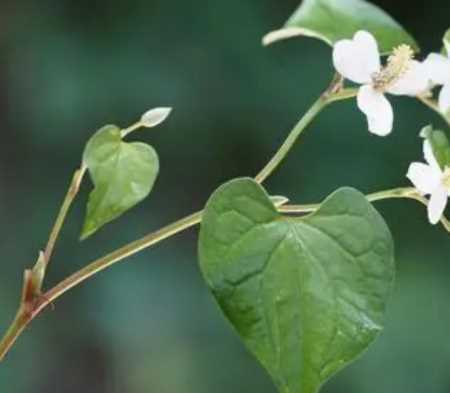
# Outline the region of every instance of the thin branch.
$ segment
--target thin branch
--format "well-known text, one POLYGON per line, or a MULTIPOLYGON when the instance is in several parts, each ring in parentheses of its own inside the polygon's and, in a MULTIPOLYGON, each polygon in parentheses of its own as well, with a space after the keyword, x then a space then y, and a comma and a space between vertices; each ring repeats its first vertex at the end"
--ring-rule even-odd
MULTIPOLYGON (((369 201, 372 202, 388 199, 411 199, 419 202, 428 207, 428 202, 426 198, 419 194, 415 188, 397 188, 388 190, 370 194, 366 196, 369 201)), ((281 213, 290 214, 300 214, 311 213, 317 210, 320 206, 320 204, 306 204, 302 205, 284 205, 278 208, 281 213)), ((450 222, 447 218, 443 216, 440 221, 445 230, 450 233, 450 222)))
POLYGON ((99 272, 126 258, 135 254, 159 242, 200 223, 203 211, 199 211, 177 221, 126 245, 115 251, 89 264, 77 272, 70 276, 48 291, 43 295, 41 304, 37 311, 55 300, 68 290, 89 278, 99 272))
MULTIPOLYGON (((25 301, 22 295, 22 301, 18 312, 10 327, 3 338, 0 343, 0 361, 2 361, 11 347, 26 327, 43 309, 54 301, 67 291, 77 285, 99 272, 128 257, 163 240, 199 223, 201 219, 202 212, 197 212, 177 221, 123 247, 101 258, 94 261, 67 278, 39 297, 25 301)), ((24 279, 24 285, 27 285, 28 280, 24 279)))
POLYGON ((45 262, 46 266, 50 261, 51 257, 57 240, 65 220, 72 204, 74 200, 77 195, 84 175, 86 171, 86 168, 83 164, 74 174, 70 185, 51 232, 44 252, 45 262))
POLYGON ((298 138, 315 117, 327 106, 328 102, 321 96, 305 114, 289 134, 286 140, 267 164, 256 176, 255 179, 258 183, 264 182, 282 162, 294 145, 298 138))
POLYGON ((270 176, 286 157, 300 136, 306 129, 312 121, 325 107, 334 102, 343 100, 355 97, 358 91, 354 89, 342 89, 342 79, 340 76, 336 76, 327 91, 320 96, 319 98, 303 116, 289 134, 287 138, 271 159, 261 171, 256 175, 255 179, 258 183, 262 183, 270 176))

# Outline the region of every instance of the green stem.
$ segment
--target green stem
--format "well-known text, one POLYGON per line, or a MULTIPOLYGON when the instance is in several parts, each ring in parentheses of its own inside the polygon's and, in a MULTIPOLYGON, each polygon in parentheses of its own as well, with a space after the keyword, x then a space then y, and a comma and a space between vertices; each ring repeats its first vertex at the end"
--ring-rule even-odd
MULTIPOLYGON (((29 323, 34 317, 33 312, 36 308, 40 299, 27 299, 26 295, 28 288, 30 271, 25 271, 24 286, 20 305, 15 317, 0 343, 0 361, 3 359, 17 339, 29 323)), ((49 236, 48 242, 44 251, 44 273, 51 259, 55 245, 71 206, 77 194, 84 175, 87 169, 83 164, 80 169, 76 170, 74 174, 70 185, 49 236)), ((40 286, 43 284, 40 281, 40 286)))
POLYGON ((299 137, 316 116, 330 103, 354 97, 357 93, 357 89, 343 89, 333 93, 334 85, 333 83, 328 90, 321 96, 319 98, 303 116, 289 134, 287 138, 272 158, 262 170, 256 175, 255 180, 259 183, 264 182, 275 170, 286 157, 299 137))
MULTIPOLYGON (((396 188, 388 190, 370 194, 366 196, 369 201, 372 202, 388 199, 410 199, 415 200, 421 203, 426 206, 428 205, 428 200, 418 193, 416 189, 412 188, 396 188)), ((290 214, 300 214, 311 213, 317 210, 320 206, 320 204, 306 204, 302 205, 284 205, 278 208, 281 213, 290 214)), ((441 218, 441 223, 446 231, 450 233, 450 221, 444 217, 441 218)))
POLYGON ((279 165, 287 155, 301 134, 311 122, 326 106, 329 103, 321 96, 305 114, 300 120, 290 133, 283 144, 272 158, 262 170, 256 175, 255 179, 259 184, 265 181, 279 165))
POLYGON ((5 356, 14 343, 26 327, 43 309, 54 301, 67 291, 77 285, 99 272, 128 257, 163 240, 199 223, 201 219, 202 212, 197 212, 177 221, 123 247, 105 256, 94 261, 61 282, 41 296, 33 300, 29 303, 22 302, 18 312, 10 327, 0 342, 0 362, 5 356))
POLYGON ((29 323, 28 319, 26 315, 23 311, 23 307, 20 307, 15 317, 0 343, 0 361, 2 361, 10 349, 14 344, 17 339, 29 323))
POLYGON ((78 193, 80 185, 86 170, 86 168, 83 164, 74 174, 70 185, 57 217, 51 232, 44 252, 45 259, 45 263, 47 266, 50 261, 55 245, 65 220, 72 204, 75 198, 78 193))
POLYGON ((64 293, 73 287, 99 272, 128 257, 137 253, 157 243, 189 228, 200 223, 203 211, 199 211, 177 221, 126 245, 111 253, 89 264, 77 272, 67 278, 51 289, 42 296, 42 302, 34 313, 38 313, 41 308, 54 301, 64 293))
POLYGON ((124 138, 131 133, 140 128, 143 127, 143 123, 140 121, 137 122, 127 128, 121 130, 121 137, 124 138))

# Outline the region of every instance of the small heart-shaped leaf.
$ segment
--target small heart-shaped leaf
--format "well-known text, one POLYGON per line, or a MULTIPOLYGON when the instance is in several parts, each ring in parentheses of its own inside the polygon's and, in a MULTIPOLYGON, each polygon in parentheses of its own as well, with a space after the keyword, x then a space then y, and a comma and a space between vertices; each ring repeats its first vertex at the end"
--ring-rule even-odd
POLYGON ((413 49, 418 50, 416 42, 396 21, 380 8, 364 0, 304 0, 282 29, 269 33, 264 39, 264 43, 267 45, 280 40, 296 36, 306 36, 320 39, 331 45, 340 40, 352 38, 357 31, 364 30, 373 34, 377 40, 381 53, 385 54, 389 53, 397 46, 404 44, 410 45, 413 49))
POLYGON ((122 140, 121 131, 117 126, 105 126, 96 133, 89 141, 84 152, 83 161, 89 170, 95 187, 89 198, 86 216, 82 231, 81 238, 85 239, 107 223, 115 219, 145 198, 150 192, 156 179, 159 169, 159 163, 157 154, 151 146, 140 142, 127 143, 122 140))
POLYGON ((329 197, 315 213, 302 218, 283 217, 279 214, 264 190, 251 179, 236 179, 220 187, 209 200, 202 220, 199 245, 200 265, 206 280, 222 310, 250 350, 267 370, 282 393, 315 393, 326 380, 361 354, 382 330, 385 310, 392 286, 394 274, 393 242, 390 232, 382 218, 362 194, 352 189, 340 189, 329 197))

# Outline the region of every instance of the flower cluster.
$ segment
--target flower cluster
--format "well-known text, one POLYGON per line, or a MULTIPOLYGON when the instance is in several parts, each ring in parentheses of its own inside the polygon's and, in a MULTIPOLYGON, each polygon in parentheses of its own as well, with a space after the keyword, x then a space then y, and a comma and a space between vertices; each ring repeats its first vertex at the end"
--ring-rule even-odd
MULTIPOLYGON (((393 128, 394 116, 393 109, 385 94, 428 97, 435 86, 443 86, 440 92, 438 102, 440 111, 445 115, 450 115, 450 50, 447 56, 435 53, 430 54, 423 62, 414 59, 413 49, 406 45, 402 45, 396 48, 388 58, 386 64, 382 64, 377 42, 371 33, 364 31, 358 31, 353 38, 339 41, 334 45, 333 54, 333 61, 335 69, 346 79, 360 85, 357 96, 357 106, 367 116, 368 128, 371 133, 381 136, 389 135, 393 128)), ((412 182, 419 193, 423 195, 430 195, 430 200, 428 206, 428 215, 430 223, 435 224, 441 219, 450 196, 450 167, 439 165, 429 141, 424 140, 424 153, 427 164, 421 163, 411 163, 407 176, 412 182)))

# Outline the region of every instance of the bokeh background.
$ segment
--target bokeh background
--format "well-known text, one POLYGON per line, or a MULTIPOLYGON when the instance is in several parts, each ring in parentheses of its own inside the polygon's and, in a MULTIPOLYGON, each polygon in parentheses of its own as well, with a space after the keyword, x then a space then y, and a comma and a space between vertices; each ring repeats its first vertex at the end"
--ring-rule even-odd
MULTIPOLYGON (((161 156, 161 175, 150 198, 82 244, 78 237, 90 184, 86 182, 64 228, 47 281, 51 285, 95 258, 203 206, 210 193, 225 180, 244 175, 253 175, 265 164, 295 122, 327 84, 333 73, 328 46, 312 39, 296 39, 267 48, 260 46, 261 35, 280 26, 296 7, 299 0, 196 0, 5 0, 0 3, 0 327, 3 332, 12 317, 18 302, 23 268, 30 267, 44 244, 72 172, 77 166, 85 142, 97 128, 109 122, 127 126, 149 107, 169 105, 176 109, 163 127, 134 135, 154 145, 161 156)), ((0 367, 0 391, 7 393, 183 393, 276 392, 266 374, 248 354, 221 315, 203 283, 196 260, 197 230, 191 230, 145 251, 71 291, 35 321, 0 367)), ((424 208, 410 201, 388 201, 376 204, 392 228, 397 248, 397 286, 390 306, 385 332, 362 358, 325 386, 325 393, 424 392, 450 392, 450 240, 441 228, 428 226, 424 208)), ((365 192, 406 185, 405 173, 410 162, 422 158, 418 129, 427 124, 443 125, 437 116, 410 98, 395 99, 396 131, 388 138, 373 137, 366 130, 365 118, 355 108, 355 102, 338 103, 325 111, 299 142, 288 159, 266 185, 272 194, 285 194, 297 203, 318 201, 341 185, 351 185, 365 192)), ((442 34, 448 27, 450 6, 447 0, 403 1, 378 0, 379 4, 397 18, 418 38, 425 52, 439 49, 442 34)))

